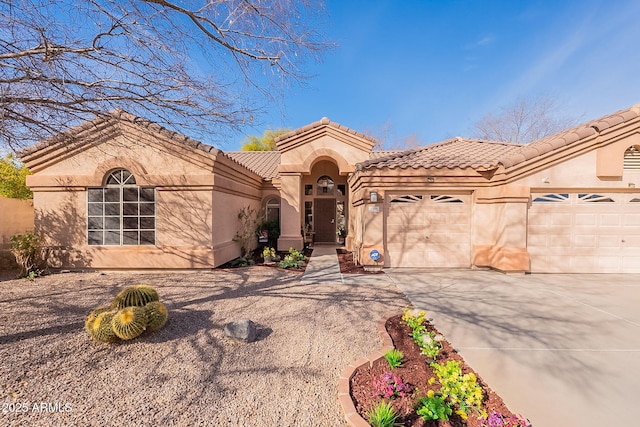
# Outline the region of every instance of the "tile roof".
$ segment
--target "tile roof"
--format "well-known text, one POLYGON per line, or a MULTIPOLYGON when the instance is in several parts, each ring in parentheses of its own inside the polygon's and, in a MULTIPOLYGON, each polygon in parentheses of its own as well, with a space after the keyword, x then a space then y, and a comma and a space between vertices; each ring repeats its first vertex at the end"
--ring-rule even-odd
POLYGON ((523 146, 516 144, 476 140, 461 138, 454 138, 439 143, 401 152, 393 152, 388 155, 362 162, 358 166, 359 170, 375 168, 441 168, 465 168, 469 167, 489 169, 497 167, 498 159, 520 150, 523 146))
POLYGON ((296 129, 275 138, 276 144, 281 143, 296 136, 327 125, 364 139, 369 141, 372 145, 376 142, 374 138, 330 120, 326 117, 324 117, 320 120, 296 129))
POLYGON ((538 140, 529 144, 523 145, 521 151, 501 160, 501 164, 506 168, 513 166, 541 155, 563 147, 568 146, 576 142, 605 132, 614 126, 622 124, 640 117, 640 103, 627 109, 616 112, 538 140))
POLYGON ((253 172, 267 180, 271 180, 278 176, 278 167, 280 163, 281 155, 279 151, 240 151, 238 152, 225 152, 226 155, 253 172))
POLYGON ((216 154, 221 152, 219 149, 190 138, 181 134, 167 129, 156 123, 146 119, 136 116, 121 109, 116 109, 104 115, 99 116, 94 119, 78 125, 50 138, 25 148, 18 153, 20 157, 29 156, 37 152, 48 151, 49 148, 75 141, 94 132, 99 132, 107 126, 124 121, 153 132, 158 133, 174 141, 205 152, 216 154))
POLYGON ((567 146, 590 137, 601 134, 618 125, 640 118, 640 104, 628 108, 527 144, 522 145, 510 143, 477 140, 457 137, 449 140, 407 151, 394 153, 384 156, 372 156, 370 160, 358 164, 358 170, 377 168, 465 168, 469 167, 473 168, 492 169, 501 165, 508 168, 550 152, 567 146))

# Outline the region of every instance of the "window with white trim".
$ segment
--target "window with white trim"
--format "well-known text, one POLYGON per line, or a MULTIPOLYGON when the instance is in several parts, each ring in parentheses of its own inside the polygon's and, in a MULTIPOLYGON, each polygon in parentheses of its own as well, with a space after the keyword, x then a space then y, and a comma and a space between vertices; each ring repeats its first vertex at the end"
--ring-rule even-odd
POLYGON ((534 198, 533 202, 537 203, 544 202, 549 202, 553 203, 562 202, 569 202, 569 193, 549 193, 551 194, 540 195, 534 198))
POLYGON ((135 178, 127 169, 120 169, 112 172, 106 177, 104 187, 87 189, 87 245, 109 245, 113 246, 132 245, 155 245, 156 236, 155 215, 155 189, 151 187, 141 187, 136 184, 135 178))
POLYGON ((637 146, 632 146, 626 149, 624 154, 623 167, 626 170, 640 170, 640 151, 637 146))
POLYGON ((595 203, 613 203, 614 201, 612 198, 598 194, 586 193, 582 193, 578 194, 578 202, 595 203))

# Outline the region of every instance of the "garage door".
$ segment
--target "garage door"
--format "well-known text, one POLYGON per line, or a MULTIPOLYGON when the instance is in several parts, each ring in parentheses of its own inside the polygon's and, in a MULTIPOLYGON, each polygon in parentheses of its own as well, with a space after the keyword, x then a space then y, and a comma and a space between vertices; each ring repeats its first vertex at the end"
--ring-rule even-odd
POLYGON ((528 250, 530 255, 532 272, 586 273, 625 273, 640 272, 640 194, 576 193, 562 193, 544 194, 532 194, 532 202, 529 210, 528 229, 528 250))
POLYGON ((387 208, 386 233, 386 258, 390 267, 470 267, 470 195, 432 194, 389 195, 387 208))

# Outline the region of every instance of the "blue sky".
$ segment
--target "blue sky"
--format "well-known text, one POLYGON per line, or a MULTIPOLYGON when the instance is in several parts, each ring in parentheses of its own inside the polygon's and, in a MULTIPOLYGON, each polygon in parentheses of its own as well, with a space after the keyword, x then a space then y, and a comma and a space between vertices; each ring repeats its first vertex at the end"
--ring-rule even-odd
MULTIPOLYGON (((309 65, 305 71, 314 76, 303 86, 291 87, 283 92, 283 105, 270 108, 258 126, 245 128, 245 134, 261 134, 264 129, 297 128, 326 117, 358 131, 376 134, 387 124, 391 129, 390 138, 398 140, 413 134, 425 145, 455 136, 471 136, 473 123, 520 98, 554 97, 562 109, 561 114, 585 121, 640 103, 640 2, 636 0, 529 1, 519 0, 501 1, 391 0, 385 1, 327 0, 327 36, 339 46, 324 56, 323 62, 309 65)), ((221 146, 222 150, 238 150, 243 136, 239 134, 235 140, 221 146)))

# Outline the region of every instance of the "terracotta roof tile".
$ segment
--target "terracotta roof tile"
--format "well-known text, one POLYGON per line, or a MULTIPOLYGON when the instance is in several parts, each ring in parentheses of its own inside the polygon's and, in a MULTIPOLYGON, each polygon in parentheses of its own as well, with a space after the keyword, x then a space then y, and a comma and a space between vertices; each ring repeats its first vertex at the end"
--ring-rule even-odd
POLYGON ((369 136, 333 121, 330 120, 326 117, 324 117, 320 120, 296 129, 275 138, 275 143, 280 143, 298 135, 302 134, 317 128, 327 125, 373 142, 375 142, 375 139, 369 136))
POLYGON ((614 126, 636 119, 640 117, 640 104, 574 127, 523 146, 521 151, 505 158, 501 162, 506 169, 517 164, 547 153, 570 145, 574 143, 596 135, 614 126))
POLYGON ((239 152, 225 152, 226 155, 253 172, 267 180, 269 180, 278 177, 278 165, 280 164, 281 154, 279 151, 241 151, 239 152))
POLYGON ((205 144, 173 131, 167 129, 156 123, 129 113, 121 109, 117 109, 108 113, 69 129, 61 133, 50 138, 25 148, 18 153, 20 157, 28 156, 47 149, 73 141, 77 140, 93 132, 99 132, 107 126, 114 125, 123 121, 128 122, 136 126, 144 128, 152 132, 158 133, 172 140, 199 150, 211 153, 217 154, 220 150, 212 146, 205 144))
POLYGON ((375 168, 399 168, 403 169, 410 168, 465 168, 469 167, 489 169, 497 166, 501 158, 521 150, 522 146, 515 144, 476 140, 460 138, 453 139, 407 151, 393 153, 363 162, 358 165, 359 170, 375 168))

